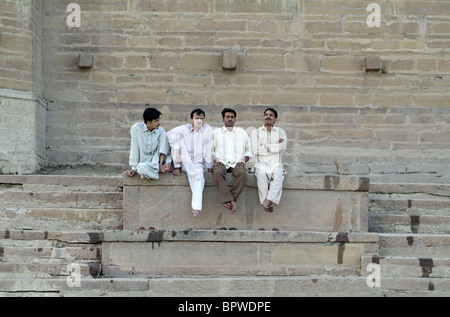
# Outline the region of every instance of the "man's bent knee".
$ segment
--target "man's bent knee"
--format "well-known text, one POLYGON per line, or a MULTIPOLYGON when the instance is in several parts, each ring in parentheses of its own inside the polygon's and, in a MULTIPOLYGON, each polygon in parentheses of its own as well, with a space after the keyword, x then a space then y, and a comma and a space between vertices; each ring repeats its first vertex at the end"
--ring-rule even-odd
POLYGON ((244 168, 234 168, 233 173, 235 176, 246 177, 247 177, 247 170, 244 166, 244 168))

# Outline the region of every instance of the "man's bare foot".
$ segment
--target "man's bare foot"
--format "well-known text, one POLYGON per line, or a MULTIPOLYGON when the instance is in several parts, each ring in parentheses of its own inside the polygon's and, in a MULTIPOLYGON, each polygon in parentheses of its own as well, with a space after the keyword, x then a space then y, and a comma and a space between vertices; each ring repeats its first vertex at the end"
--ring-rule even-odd
POLYGON ((226 202, 228 203, 223 203, 224 208, 231 210, 232 210, 232 206, 233 207, 231 203, 232 202, 226 202))
POLYGON ((193 216, 193 217, 198 218, 200 217, 200 211, 198 210, 192 210, 193 216))
POLYGON ((172 170, 172 174, 176 176, 179 176, 180 174, 180 172, 181 168, 175 168, 172 170))
POLYGON ((272 202, 270 200, 266 199, 265 199, 262 204, 263 207, 266 212, 273 212, 272 202))

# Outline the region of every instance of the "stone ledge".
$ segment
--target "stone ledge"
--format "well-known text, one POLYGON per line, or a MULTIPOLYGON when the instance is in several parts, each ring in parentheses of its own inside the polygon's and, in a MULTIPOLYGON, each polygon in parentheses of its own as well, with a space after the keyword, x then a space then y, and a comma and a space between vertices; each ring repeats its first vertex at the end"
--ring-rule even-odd
MULTIPOLYGON (((310 190, 350 191, 360 191, 364 192, 369 190, 369 178, 364 177, 352 176, 326 175, 293 175, 287 174, 283 184, 283 189, 310 190)), ((124 174, 123 179, 123 186, 189 186, 186 174, 182 172, 180 176, 174 176, 171 174, 160 174, 160 180, 141 179, 137 173, 134 177, 129 177, 124 174)), ((248 173, 247 182, 247 186, 250 187, 257 188, 256 179, 253 173, 248 173)), ((205 186, 214 186, 213 173, 205 173, 205 186)), ((233 182, 233 177, 229 172, 227 175, 227 181, 230 186, 233 182)))
POLYGON ((134 242, 179 241, 201 242, 206 241, 237 242, 275 242, 314 243, 335 242, 340 243, 344 242, 353 243, 374 243, 378 242, 378 233, 363 233, 311 232, 285 231, 261 231, 239 230, 186 230, 182 231, 170 230, 138 230, 134 231, 124 230, 118 231, 106 231, 102 233, 102 241, 109 242, 134 242))
POLYGON ((401 194, 405 194, 424 193, 448 197, 450 196, 450 184, 442 184, 420 183, 370 183, 370 193, 390 194, 395 193, 401 194))
MULTIPOLYGON (((213 174, 205 174, 205 187, 203 195, 203 208, 200 218, 193 218, 191 211, 191 192, 186 175, 177 177, 170 174, 163 174, 159 180, 153 180, 141 179, 138 175, 131 178, 124 175, 123 214, 124 224, 123 229, 132 230, 151 227, 166 230, 213 230, 223 228, 234 228, 240 230, 256 230, 263 228, 270 230, 274 228, 284 231, 354 232, 368 232, 368 202, 369 179, 360 177, 326 176, 322 175, 310 176, 299 176, 287 175, 283 187, 283 196, 279 206, 275 206, 273 213, 264 212, 259 200, 255 177, 251 174, 248 175, 247 185, 238 200, 238 210, 234 213, 224 208, 220 202, 219 195, 213 181, 213 174)), ((230 173, 227 178, 229 184, 233 183, 233 177, 230 173)))
POLYGON ((69 186, 95 185, 110 186, 122 186, 123 182, 121 177, 113 176, 89 176, 67 175, 0 175, 0 184, 11 184, 15 185, 28 184, 37 184, 69 186))
POLYGON ((51 240, 70 243, 82 243, 97 244, 102 242, 102 231, 52 231, 30 230, 14 230, 0 229, 0 239, 25 240, 51 240))
POLYGON ((301 243, 275 240, 267 241, 249 241, 245 240, 229 241, 200 241, 186 240, 168 241, 164 240, 150 243, 142 242, 104 242, 102 252, 102 272, 104 276, 147 275, 218 275, 222 276, 235 275, 247 276, 260 275, 315 275, 356 276, 360 275, 361 265, 361 256, 367 255, 367 250, 371 249, 366 243, 312 242, 305 241, 301 243))
POLYGON ((81 278, 81 287, 68 287, 66 278, 52 279, 0 279, 0 296, 53 296, 76 297, 159 297, 159 301, 164 301, 163 297, 241 297, 311 297, 322 296, 345 297, 360 297, 413 296, 434 297, 439 296, 446 297, 450 296, 450 279, 412 278, 394 278, 384 277, 380 287, 371 288, 367 286, 367 276, 361 276, 237 276, 215 277, 179 276, 138 277, 134 276, 96 279, 81 278))
POLYGON ((19 240, 50 240, 71 243, 81 243, 98 244, 104 242, 137 242, 184 241, 195 241, 199 242, 206 241, 239 242, 294 242, 301 243, 323 243, 327 242, 334 243, 378 243, 380 234, 376 233, 338 232, 312 232, 290 231, 261 231, 239 230, 185 230, 181 231, 171 230, 118 230, 96 231, 66 231, 56 232, 36 230, 10 230, 0 229, 0 240, 4 239, 19 240))

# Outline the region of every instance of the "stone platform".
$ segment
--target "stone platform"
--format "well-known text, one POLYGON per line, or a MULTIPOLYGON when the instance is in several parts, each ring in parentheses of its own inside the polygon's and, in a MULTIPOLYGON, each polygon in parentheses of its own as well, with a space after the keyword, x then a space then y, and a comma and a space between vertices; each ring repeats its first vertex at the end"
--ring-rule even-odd
MULTIPOLYGON (((218 192, 214 184, 212 174, 206 173, 205 178, 205 185, 203 201, 203 208, 200 218, 193 218, 191 211, 191 192, 186 175, 182 174, 177 177, 170 174, 163 174, 160 180, 152 180, 142 179, 137 175, 132 178, 124 176, 123 181, 123 200, 124 230, 135 230, 141 227, 169 230, 183 230, 187 229, 202 230, 213 230, 221 228, 234 228, 240 230, 258 230, 262 228, 269 230, 275 229, 290 231, 349 232, 368 232, 368 200, 369 182, 368 178, 358 177, 332 176, 293 176, 287 175, 284 182, 282 200, 279 206, 275 206, 272 213, 265 212, 259 202, 255 176, 249 172, 246 188, 238 199, 238 210, 233 213, 223 207, 220 202, 218 192)), ((230 173, 227 177, 228 184, 232 185, 233 177, 230 173)))
POLYGON ((361 276, 361 257, 378 255, 378 235, 369 233, 337 233, 315 232, 223 230, 149 231, 123 231, 103 233, 102 274, 106 277, 114 277, 127 275, 154 276, 168 275, 185 276, 215 275, 226 276, 361 276))
POLYGON ((388 184, 371 182, 369 194, 367 199, 368 182, 366 178, 307 175, 286 177, 283 203, 272 213, 265 213, 258 203, 254 176, 250 174, 246 189, 239 201, 239 210, 233 215, 219 204, 217 192, 212 181, 212 175, 208 174, 204 210, 201 219, 192 218, 189 207, 190 191, 186 176, 165 175, 157 181, 123 177, 123 173, 101 174, 97 170, 67 175, 66 169, 59 174, 43 175, 0 175, 0 296, 286 296, 448 296, 450 291, 449 249, 450 241, 447 216, 449 207, 448 184, 388 184), (69 265, 78 267, 82 286, 74 287, 67 283, 70 273, 69 265), (374 265, 379 267, 381 286, 371 287, 366 282, 374 265), (123 215, 126 221, 137 220, 136 227, 145 226, 146 230, 123 229, 123 215), (158 205, 159 196, 163 198, 165 205, 158 205), (149 222, 141 222, 141 211, 146 218, 149 222), (148 226, 154 226, 157 230, 147 230, 148 226), (434 217, 435 227, 429 220, 434 217))

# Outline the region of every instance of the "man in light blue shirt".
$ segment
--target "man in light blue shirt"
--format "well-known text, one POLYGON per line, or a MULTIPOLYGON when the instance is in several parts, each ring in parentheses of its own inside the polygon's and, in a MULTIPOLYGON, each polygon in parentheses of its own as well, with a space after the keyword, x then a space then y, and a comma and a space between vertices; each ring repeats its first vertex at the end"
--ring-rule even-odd
POLYGON ((131 177, 138 173, 142 178, 153 179, 159 179, 159 172, 166 173, 171 170, 170 146, 168 140, 165 130, 160 125, 160 120, 161 112, 154 108, 146 108, 143 114, 144 122, 135 123, 130 130, 131 138, 131 142, 129 162, 131 169, 126 172, 127 176, 131 177))

